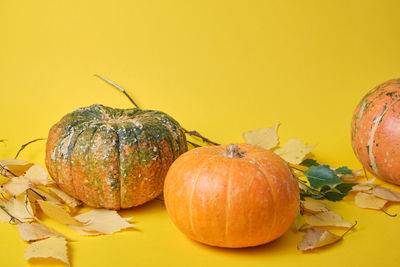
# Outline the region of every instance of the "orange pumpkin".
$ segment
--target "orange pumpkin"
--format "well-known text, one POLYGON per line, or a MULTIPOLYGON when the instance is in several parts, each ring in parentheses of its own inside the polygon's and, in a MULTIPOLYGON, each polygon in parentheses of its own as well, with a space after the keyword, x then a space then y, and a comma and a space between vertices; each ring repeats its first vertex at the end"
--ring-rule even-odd
POLYGON ((400 79, 394 79, 381 84, 376 87, 366 94, 357 107, 353 116, 351 128, 353 149, 358 159, 367 170, 382 179, 395 184, 400 184, 400 89, 400 79))
POLYGON ((261 245, 280 237, 289 227, 297 216, 299 208, 299 191, 297 181, 287 163, 274 153, 256 146, 247 144, 236 144, 238 145, 202 147, 194 149, 181 155, 171 166, 167 174, 164 186, 164 196, 166 208, 173 221, 181 231, 194 240, 213 246, 237 248, 261 245))

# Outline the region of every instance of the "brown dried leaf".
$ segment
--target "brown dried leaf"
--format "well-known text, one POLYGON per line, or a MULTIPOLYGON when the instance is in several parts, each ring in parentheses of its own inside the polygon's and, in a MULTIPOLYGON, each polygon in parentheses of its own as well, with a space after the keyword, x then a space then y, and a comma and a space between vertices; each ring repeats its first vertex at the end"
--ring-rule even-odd
POLYGON ((72 197, 60 189, 56 184, 53 184, 46 187, 51 192, 58 196, 65 204, 72 208, 76 208, 78 206, 82 204, 82 202, 72 197))
POLYGON ((32 183, 36 185, 46 185, 50 182, 51 182, 48 178, 48 174, 45 168, 44 168, 38 164, 36 164, 31 167, 28 170, 24 176, 32 183))
POLYGON ((53 236, 43 240, 32 243, 27 249, 24 255, 24 259, 27 260, 34 258, 53 258, 61 261, 70 266, 67 253, 66 238, 53 236))
POLYGON ((394 202, 400 202, 400 193, 384 187, 378 186, 377 186, 373 188, 372 194, 382 199, 394 202))
MULTIPOLYGON (((26 194, 20 194, 20 195, 14 198, 7 200, 0 199, 0 204, 13 216, 19 219, 20 221, 25 222, 30 222, 34 220, 33 214, 34 214, 32 207, 28 200, 26 196, 26 194)), ((10 222, 11 217, 2 211, 1 221, 10 222)))
POLYGON ((365 208, 372 209, 381 210, 385 205, 388 201, 377 197, 371 194, 369 194, 362 192, 358 192, 355 197, 354 199, 355 205, 361 208, 365 208))
POLYGON ((82 226, 76 227, 70 227, 75 230, 79 233, 82 233, 82 231, 87 231, 91 232, 96 231, 100 233, 107 234, 112 234, 123 229, 131 228, 135 226, 135 225, 129 223, 130 218, 122 218, 117 212, 113 210, 100 209, 96 209, 91 211, 75 216, 76 219, 81 222, 87 222, 87 224, 82 226))
POLYGON ((358 184, 354 186, 353 186, 351 191, 371 191, 376 185, 374 184, 375 180, 375 178, 369 180, 358 184))
POLYGON ((308 229, 301 242, 298 247, 298 250, 302 251, 306 251, 332 244, 342 239, 342 237, 334 234, 328 231, 323 230, 318 228, 310 228, 312 229, 308 229))
POLYGON ((310 226, 319 226, 323 227, 323 226, 344 227, 349 228, 352 226, 350 222, 344 220, 342 216, 333 211, 326 211, 328 212, 323 212, 312 215, 307 218, 306 219, 306 223, 310 226))
POLYGON ((55 236, 54 232, 50 232, 48 228, 46 226, 39 224, 22 223, 17 225, 21 238, 26 241, 34 241, 48 238, 52 236, 55 236))
POLYGON ((17 196, 21 194, 31 187, 30 181, 26 178, 24 176, 20 176, 18 177, 13 177, 8 181, 7 182, 2 184, 1 186, 2 192, 6 193, 13 196, 17 196))
POLYGON ((279 138, 277 134, 277 130, 279 126, 280 123, 276 123, 273 127, 260 129, 256 130, 250 131, 243 133, 243 137, 246 143, 259 146, 266 149, 271 149, 277 146, 279 142, 279 138))
POLYGON ((276 149, 274 152, 281 157, 286 161, 293 164, 299 164, 302 162, 306 155, 310 153, 316 146, 316 145, 309 146, 303 143, 303 142, 296 138, 292 138, 287 141, 285 145, 281 148, 276 149))
POLYGON ((304 211, 309 213, 314 214, 322 212, 326 212, 331 210, 329 207, 321 202, 317 201, 305 200, 307 201, 302 201, 302 204, 304 211))
POLYGON ((33 164, 23 160, 15 159, 10 159, 6 160, 0 160, 0 164, 7 167, 7 169, 11 171, 14 174, 18 176, 22 176, 33 164))
POLYGON ((56 204, 51 202, 40 200, 36 200, 39 205, 41 209, 47 216, 67 225, 82 226, 83 224, 82 222, 78 221, 67 212, 65 208, 61 205, 56 204))

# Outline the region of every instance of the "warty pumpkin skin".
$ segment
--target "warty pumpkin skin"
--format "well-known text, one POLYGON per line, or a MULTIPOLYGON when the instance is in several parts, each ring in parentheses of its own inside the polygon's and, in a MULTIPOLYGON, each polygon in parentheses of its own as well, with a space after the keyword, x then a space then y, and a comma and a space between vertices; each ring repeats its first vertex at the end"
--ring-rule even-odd
POLYGON ((400 184, 400 87, 400 79, 393 79, 379 85, 366 94, 357 107, 354 112, 351 126, 352 146, 357 157, 364 167, 370 172, 382 179, 395 184, 400 184))
POLYGON ((274 153, 256 146, 247 144, 230 145, 227 153, 227 146, 214 146, 197 148, 183 154, 172 164, 167 174, 164 186, 164 197, 166 208, 172 220, 181 231, 191 238, 199 242, 213 246, 234 248, 255 246, 267 243, 281 236, 293 222, 298 214, 299 208, 299 191, 297 181, 287 163, 274 153), (240 151, 239 156, 232 156, 231 150, 240 151))
POLYGON ((135 109, 115 109, 98 104, 87 107, 80 108, 65 116, 50 129, 46 147, 46 165, 50 175, 57 184, 67 193, 93 207, 102 207, 115 210, 137 206, 157 197, 162 191, 164 179, 169 167, 176 158, 187 150, 186 138, 182 129, 176 121, 165 113, 159 111, 135 109))

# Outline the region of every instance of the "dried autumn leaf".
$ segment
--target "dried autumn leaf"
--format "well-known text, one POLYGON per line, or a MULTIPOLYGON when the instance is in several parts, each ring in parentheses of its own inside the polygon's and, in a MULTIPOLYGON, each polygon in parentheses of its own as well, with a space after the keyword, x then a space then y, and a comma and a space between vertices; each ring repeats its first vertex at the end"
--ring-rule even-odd
POLYGON ((332 244, 342 239, 342 237, 334 234, 328 231, 317 228, 309 228, 311 229, 307 229, 307 231, 298 247, 298 250, 302 251, 306 251, 332 244))
POLYGON ((68 213, 62 205, 60 205, 46 201, 41 200, 37 200, 38 203, 41 209, 47 216, 56 220, 64 224, 78 226, 82 226, 83 224, 82 222, 78 221, 68 213))
POLYGON ((260 129, 256 130, 250 131, 243 133, 243 137, 246 143, 259 146, 266 149, 271 149, 277 146, 279 142, 279 138, 277 134, 277 130, 279 126, 279 123, 276 123, 273 127, 260 129))
POLYGON ((55 235, 54 233, 49 231, 49 230, 46 226, 39 224, 22 223, 17 225, 20 235, 22 239, 29 242, 48 238, 55 235))
POLYGON ((372 194, 382 199, 394 202, 400 202, 400 193, 384 187, 378 186, 377 186, 373 188, 372 194))
POLYGON ((333 211, 326 211, 328 212, 324 212, 318 213, 307 218, 306 219, 306 223, 310 226, 318 226, 323 227, 323 226, 344 227, 348 227, 348 228, 352 226, 348 221, 344 220, 342 216, 333 211))
POLYGON ((302 201, 302 206, 304 210, 304 211, 309 213, 314 214, 322 212, 326 212, 331 210, 328 206, 321 202, 317 201, 305 200, 307 201, 302 201))
POLYGON ((56 184, 53 184, 46 187, 51 192, 58 196, 65 204, 72 208, 76 208, 78 206, 82 204, 80 201, 72 197, 60 189, 56 184))
POLYGON ((32 183, 36 185, 47 185, 50 181, 48 178, 48 174, 46 170, 41 166, 39 164, 35 164, 27 170, 26 174, 24 176, 32 183))
POLYGON ((353 186, 351 191, 371 191, 376 185, 374 184, 375 178, 374 178, 367 181, 358 184, 354 186, 353 186))
POLYGON ((304 216, 303 216, 300 214, 299 213, 295 220, 293 224, 293 228, 294 227, 296 231, 301 231, 303 226, 306 224, 304 216))
POLYGON ((32 243, 26 250, 24 255, 24 259, 27 260, 34 258, 53 258, 61 261, 69 265, 70 265, 68 258, 67 252, 66 239, 62 237, 57 237, 53 236, 43 240, 32 243))
POLYGON ((100 209, 96 209, 91 211, 75 216, 75 219, 81 222, 87 222, 87 224, 82 226, 76 227, 70 227, 75 230, 79 233, 83 233, 80 231, 96 231, 100 233, 107 234, 112 234, 123 229, 131 228, 135 226, 135 225, 129 223, 130 217, 129 219, 123 218, 115 211, 113 210, 100 209))
POLYGON ((0 160, 0 164, 3 166, 7 167, 7 169, 17 176, 21 176, 34 164, 23 160, 15 159, 9 159, 7 160, 0 160))
MULTIPOLYGON (((28 200, 26 196, 26 194, 22 194, 18 196, 17 197, 6 200, 0 199, 0 205, 1 205, 13 216, 19 219, 20 221, 25 222, 30 222, 34 220, 33 214, 34 214, 32 207, 28 200)), ((12 218, 8 215, 2 211, 3 215, 1 216, 2 220, 7 217, 6 222, 10 221, 12 218)))
POLYGON ((21 194, 31 187, 30 182, 29 180, 22 176, 18 176, 20 177, 13 177, 8 181, 5 183, 3 183, 1 187, 3 192, 13 196, 17 196, 21 194))
POLYGON ((354 199, 355 205, 361 208, 374 209, 379 210, 383 209, 383 208, 388 201, 384 199, 379 198, 371 194, 369 194, 362 192, 358 192, 355 197, 354 199))
POLYGON ((304 157, 308 154, 314 149, 316 145, 309 146, 303 143, 303 142, 296 138, 290 138, 283 147, 276 150, 274 152, 281 157, 286 161, 293 164, 299 164, 303 161, 304 157))

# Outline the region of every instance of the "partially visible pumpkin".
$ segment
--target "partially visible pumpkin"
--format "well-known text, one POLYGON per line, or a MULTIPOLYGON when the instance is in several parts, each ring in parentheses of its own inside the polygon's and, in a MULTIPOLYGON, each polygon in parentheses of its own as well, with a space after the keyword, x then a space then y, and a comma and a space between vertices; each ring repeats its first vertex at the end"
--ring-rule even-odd
POLYGON ((374 88, 364 96, 354 112, 351 126, 352 146, 357 157, 364 167, 370 172, 382 179, 395 184, 400 184, 400 87, 400 79, 394 79, 383 83, 374 88))
POLYGON ((92 105, 92 106, 80 108, 65 116, 50 129, 46 150, 46 165, 50 175, 65 192, 93 207, 102 207, 115 210, 137 206, 155 198, 162 192, 164 179, 169 167, 176 158, 187 150, 186 138, 182 129, 176 121, 165 113, 159 111, 135 109, 115 109, 101 105, 92 105))
POLYGON ((202 147, 194 149, 180 156, 171 166, 167 174, 164 187, 164 196, 166 208, 172 220, 182 232, 191 238, 199 242, 214 246, 235 248, 255 246, 267 243, 281 236, 295 220, 299 210, 299 191, 297 181, 287 163, 274 153, 256 146, 247 144, 236 144, 238 145, 202 147))

